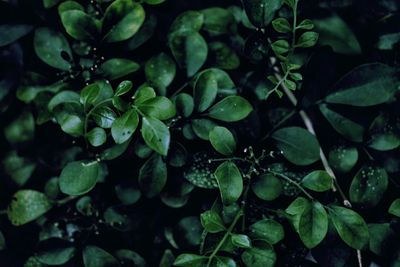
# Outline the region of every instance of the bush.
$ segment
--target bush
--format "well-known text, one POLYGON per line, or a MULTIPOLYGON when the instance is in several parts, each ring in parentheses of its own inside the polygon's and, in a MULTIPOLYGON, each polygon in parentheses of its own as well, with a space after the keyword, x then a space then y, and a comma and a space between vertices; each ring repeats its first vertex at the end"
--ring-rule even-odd
POLYGON ((118 266, 227 266, 267 267, 273 266, 400 266, 400 201, 398 176, 400 171, 399 70, 399 1, 326 0, 312 1, 286 0, 205 0, 199 1, 169 0, 107 0, 75 1, 53 0, 15 1, 0 2, 0 78, 1 145, 0 216, 0 266, 74 266, 95 267, 118 266))

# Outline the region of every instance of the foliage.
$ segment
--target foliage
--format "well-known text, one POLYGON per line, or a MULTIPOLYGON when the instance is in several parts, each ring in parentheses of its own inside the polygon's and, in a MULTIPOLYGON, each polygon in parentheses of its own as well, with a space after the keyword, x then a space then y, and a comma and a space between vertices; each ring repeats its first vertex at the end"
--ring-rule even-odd
POLYGON ((399 226, 400 222, 400 165, 399 76, 400 18, 398 1, 325 0, 313 1, 289 0, 195 1, 173 0, 95 0, 89 1, 53 0, 13 1, 0 2, 0 110, 1 114, 0 153, 0 266, 75 266, 94 267, 117 266, 216 266, 220 267, 317 266, 400 266, 399 226))

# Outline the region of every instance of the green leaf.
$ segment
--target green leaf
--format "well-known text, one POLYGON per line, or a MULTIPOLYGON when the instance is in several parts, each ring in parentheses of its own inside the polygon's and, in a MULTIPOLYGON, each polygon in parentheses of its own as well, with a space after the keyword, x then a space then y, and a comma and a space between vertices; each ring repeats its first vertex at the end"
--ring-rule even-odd
POLYGON ((75 254, 76 250, 73 246, 73 244, 65 240, 58 238, 50 238, 39 242, 37 251, 35 256, 41 263, 49 265, 61 265, 67 263, 75 254))
POLYGON ((84 12, 80 10, 68 10, 60 13, 62 23, 67 33, 72 37, 77 40, 87 41, 91 40, 95 40, 98 35, 99 30, 97 25, 94 19, 90 16, 84 12))
MULTIPOLYGON (((54 83, 49 85, 32 85, 22 86, 18 88, 16 95, 18 99, 26 103, 30 103, 35 100, 37 96, 44 92, 57 93, 62 89, 66 89, 64 88, 68 85, 62 81, 58 81, 54 83)), ((66 91, 62 91, 64 92, 68 92, 67 89, 66 91)))
POLYGON ((154 56, 147 61, 145 67, 145 74, 148 82, 152 85, 159 89, 163 90, 170 85, 174 78, 176 74, 176 66, 172 58, 165 53, 161 53, 155 56, 154 56))
POLYGON ((376 150, 385 151, 392 150, 400 146, 400 137, 399 133, 395 130, 393 126, 395 123, 392 118, 390 118, 387 114, 381 113, 374 119, 370 126, 369 131, 370 138, 368 141, 368 146, 376 150))
POLYGON ((236 143, 235 139, 233 135, 228 129, 224 127, 216 126, 209 133, 209 139, 213 147, 220 153, 227 156, 233 154, 236 149, 236 143))
POLYGON ((307 248, 311 249, 318 245, 325 237, 327 233, 328 229, 328 216, 322 204, 314 200, 303 212, 300 218, 299 225, 299 234, 301 239, 307 248))
POLYGON ((218 213, 212 210, 207 210, 209 211, 206 211, 200 215, 201 223, 204 228, 207 232, 213 233, 217 233, 226 230, 224 223, 218 213))
POLYGON ((285 211, 289 220, 292 224, 294 228, 298 233, 299 231, 299 225, 301 216, 306 209, 310 206, 310 201, 307 199, 303 197, 297 197, 286 209, 285 211))
POLYGON ((146 263, 142 256, 140 255, 136 252, 131 250, 125 249, 121 249, 115 252, 115 256, 122 262, 122 261, 126 263, 129 267, 131 265, 137 267, 145 267, 146 265, 146 263))
POLYGON ((60 191, 68 195, 76 196, 85 194, 94 188, 97 182, 99 173, 99 165, 97 161, 90 162, 80 161, 75 161, 67 164, 63 169, 60 175, 59 181, 60 191))
POLYGON ((36 29, 34 39, 34 47, 36 54, 42 61, 51 66, 58 69, 65 70, 70 70, 72 67, 71 63, 73 58, 71 50, 67 40, 61 33, 57 32, 45 27, 40 28, 36 29), (68 56, 68 60, 65 59, 65 56, 68 56))
POLYGON ((121 116, 114 121, 111 128, 111 133, 114 140, 117 144, 121 144, 129 140, 134 133, 139 123, 139 117, 137 113, 134 109, 130 109, 121 116))
POLYGON ((4 134, 8 142, 12 143, 13 144, 21 143, 29 141, 33 139, 35 134, 35 123, 33 115, 29 112, 24 111, 12 122, 5 127, 4 128, 4 134))
POLYGON ((160 155, 155 154, 149 158, 143 165, 140 169, 139 174, 139 185, 142 190, 148 198, 154 197, 160 193, 164 187, 167 181, 167 167, 165 163, 162 159, 160 155))
POLYGON ((119 262, 109 253, 106 251, 96 246, 86 246, 83 250, 83 262, 85 267, 116 267, 120 266, 119 262))
POLYGON ((388 211, 389 213, 398 217, 400 217, 400 198, 396 199, 395 199, 390 206, 388 211))
POLYGON ((100 67, 98 73, 102 74, 105 78, 112 80, 118 79, 134 72, 135 72, 140 69, 140 65, 134 61, 122 58, 113 58, 104 62, 100 67))
POLYGON ((198 11, 190 10, 189 10, 182 13, 176 17, 172 24, 170 28, 170 33, 172 33, 182 31, 193 31, 195 32, 200 31, 203 25, 204 21, 204 17, 202 13, 198 11))
POLYGON ((389 223, 375 223, 373 224, 368 224, 368 228, 370 237, 369 244, 369 250, 377 255, 385 257, 387 254, 387 252, 391 250, 392 242, 394 241, 396 233, 391 229, 391 227, 389 223))
POLYGON ((335 52, 339 53, 352 55, 361 53, 361 48, 359 43, 356 37, 351 29, 340 17, 335 14, 331 14, 330 16, 322 19, 314 19, 313 21, 315 25, 315 31, 319 33, 319 45, 328 45, 332 47, 335 52))
POLYGON ((50 8, 58 4, 60 0, 43 0, 43 4, 45 8, 50 8))
POLYGON ((0 25, 0 47, 2 47, 10 44, 16 41, 30 32, 33 28, 33 26, 25 24, 4 24, 0 25))
POLYGON ((317 171, 313 171, 304 177, 301 182, 301 185, 311 190, 318 192, 322 192, 330 190, 332 187, 332 178, 326 171, 316 170, 317 171))
POLYGON ((201 10, 201 12, 204 17, 203 29, 208 32, 211 34, 209 35, 215 35, 226 34, 231 32, 232 25, 234 22, 234 18, 231 12, 227 9, 219 7, 210 7, 212 8, 208 8, 201 10))
POLYGON ((96 108, 92 114, 92 116, 97 125, 103 128, 107 128, 105 129, 111 128, 113 123, 117 118, 117 114, 109 107, 103 106, 99 106, 101 107, 96 108))
POLYGON ((54 112, 52 111, 59 105, 67 103, 80 105, 80 95, 73 91, 72 91, 64 90, 66 91, 62 91, 54 96, 55 97, 52 97, 48 104, 48 108, 50 112, 54 112))
POLYGON ((196 81, 194 89, 194 104, 197 111, 203 112, 209 108, 214 102, 216 98, 218 91, 218 84, 215 75, 212 71, 205 71, 200 73, 196 81))
POLYGON ((292 27, 288 21, 287 19, 283 18, 278 18, 272 21, 272 25, 275 30, 280 33, 287 33, 292 31, 292 27))
POLYGON ((25 224, 37 219, 48 211, 52 208, 52 204, 46 195, 38 191, 27 189, 17 191, 13 196, 12 200, 8 207, 7 212, 9 219, 13 225, 18 226, 25 224))
POLYGON ((298 29, 309 30, 313 29, 314 27, 314 23, 310 19, 307 19, 303 20, 298 24, 296 28, 298 29))
POLYGON ((102 31, 104 36, 103 40, 108 43, 117 42, 129 39, 137 32, 143 23, 145 19, 145 12, 143 8, 140 4, 136 3, 131 0, 116 0, 109 5, 105 12, 103 20, 103 26, 102 31))
POLYGON ((275 12, 279 10, 282 4, 282 0, 248 0, 243 2, 245 11, 249 19, 254 26, 263 28, 267 26, 273 19, 275 15, 275 12))
POLYGON ((232 122, 241 120, 247 117, 253 109, 250 103, 245 99, 239 96, 228 96, 223 99, 212 106, 208 111, 208 116, 215 119, 227 122, 232 122))
POLYGON ((274 52, 278 55, 281 55, 288 52, 290 48, 290 47, 289 43, 285 40, 278 40, 271 44, 271 47, 274 52))
POLYGON ((327 104, 320 104, 319 107, 321 112, 335 130, 342 135, 351 141, 356 142, 362 142, 364 134, 364 127, 339 113, 336 112, 328 108, 327 104))
POLYGON ((157 5, 162 3, 166 1, 167 0, 144 0, 145 3, 151 5, 157 5))
POLYGON ((232 161, 227 161, 219 165, 214 174, 217 180, 220 191, 222 202, 226 205, 231 204, 238 200, 242 193, 243 189, 243 181, 242 176, 239 169, 232 161))
POLYGON ((337 206, 332 205, 328 209, 330 217, 332 220, 333 224, 337 231, 339 235, 346 244, 355 249, 361 250, 368 244, 369 238, 369 234, 367 225, 362 217, 358 214, 352 210, 345 208, 337 206))
POLYGON ((12 179, 18 186, 22 186, 26 184, 35 170, 37 166, 37 164, 31 160, 27 158, 21 157, 18 155, 17 151, 10 151, 5 157, 2 161, 2 164, 5 171, 12 179))
POLYGON ((342 173, 346 173, 350 171, 354 167, 358 160, 358 151, 356 147, 351 147, 337 146, 339 147, 334 147, 329 153, 329 163, 334 170, 342 173))
POLYGON ((129 143, 130 142, 126 142, 122 144, 118 144, 104 150, 101 154, 101 159, 104 160, 112 160, 118 157, 124 153, 128 147, 129 143))
POLYGON ((91 145, 95 147, 101 146, 102 145, 106 142, 107 136, 105 130, 99 127, 95 127, 90 131, 88 132, 86 137, 91 145))
POLYGON ((277 258, 272 246, 266 242, 258 242, 256 245, 251 248, 247 249, 242 253, 241 258, 246 267, 271 267, 275 266, 275 263, 277 258))
POLYGON ((350 186, 349 193, 350 201, 355 204, 358 204, 363 206, 372 207, 376 206, 382 198, 387 189, 388 185, 388 176, 385 169, 377 166, 367 166, 362 167, 357 173, 354 177, 350 186))
POLYGON ((267 173, 252 179, 252 182, 251 187, 255 195, 259 198, 263 200, 270 201, 275 199, 279 197, 282 191, 282 184, 281 180, 272 174, 268 173, 267 173))
POLYGON ((194 109, 194 101, 192 96, 188 94, 184 93, 179 93, 173 100, 175 104, 177 112, 177 114, 182 116, 186 118, 190 116, 193 113, 194 109))
POLYGON ((198 32, 190 31, 179 31, 172 34, 169 42, 169 46, 171 50, 174 57, 181 67, 186 69, 186 73, 188 77, 192 76, 202 67, 205 62, 207 58, 208 52, 208 47, 206 42, 202 36, 198 32))
POLYGON ((277 130, 273 133, 271 137, 277 142, 277 147, 283 152, 283 156, 289 161, 294 164, 302 166, 309 165, 319 160, 319 152, 320 148, 316 137, 303 128, 297 127, 288 127, 277 130))
POLYGON ((189 266, 194 267, 200 267, 205 265, 203 264, 207 264, 208 258, 209 257, 193 254, 182 254, 178 256, 174 262, 174 266, 178 266, 187 267, 189 266))
POLYGON ((162 120, 166 120, 171 118, 175 116, 176 115, 176 111, 175 106, 167 97, 159 96, 157 97, 151 98, 139 104, 138 107, 139 108, 141 112, 147 116, 162 120))
POLYGON ((319 35, 317 32, 306 32, 302 34, 297 41, 296 47, 300 47, 305 48, 314 46, 317 43, 319 35))
POLYGON ((121 96, 125 94, 131 90, 133 86, 133 83, 131 81, 125 80, 126 81, 122 81, 117 87, 115 94, 115 96, 121 96))
POLYGON ((233 244, 234 245, 241 248, 251 248, 251 242, 250 238, 246 235, 242 234, 232 234, 231 239, 231 240, 233 244))
POLYGON ((390 67, 386 65, 378 63, 373 63, 371 64, 367 64, 357 67, 344 76, 334 87, 335 92, 327 96, 325 100, 330 103, 342 104, 363 107, 372 106, 384 103, 392 100, 398 89, 399 80, 394 73, 394 70, 390 67))
POLYGON ((284 229, 281 224, 271 219, 262 219, 253 224, 249 226, 250 234, 249 232, 250 237, 254 240, 262 240, 267 242, 272 245, 277 243, 283 239, 284 237, 284 229))
POLYGON ((134 103, 135 105, 139 105, 144 102, 148 100, 156 97, 156 94, 153 88, 146 85, 145 86, 141 86, 135 93, 133 99, 134 97, 134 103))
POLYGON ((195 134, 200 138, 204 140, 209 140, 209 135, 212 130, 213 129, 217 126, 218 126, 215 122, 208 119, 196 119, 192 120, 192 127, 195 134))
POLYGON ((157 26, 157 18, 154 14, 150 14, 150 15, 146 14, 146 17, 144 22, 137 32, 129 39, 125 41, 123 45, 126 50, 131 51, 141 46, 152 37, 157 26))
POLYGON ((215 67, 229 70, 237 69, 239 67, 240 63, 240 59, 234 49, 222 42, 211 42, 213 43, 209 43, 209 45, 210 53, 214 59, 214 65, 215 67))
POLYGON ((161 155, 167 156, 170 141, 170 133, 168 128, 165 124, 158 120, 154 118, 148 117, 143 117, 141 130, 142 136, 147 145, 152 149, 161 155))

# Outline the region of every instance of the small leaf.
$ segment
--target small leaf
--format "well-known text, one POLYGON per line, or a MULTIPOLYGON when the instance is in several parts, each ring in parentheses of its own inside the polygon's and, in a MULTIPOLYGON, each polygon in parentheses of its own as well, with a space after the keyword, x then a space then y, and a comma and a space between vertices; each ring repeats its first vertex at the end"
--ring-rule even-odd
POLYGON ((304 32, 299 38, 297 42, 296 46, 299 47, 305 48, 314 46, 317 43, 319 35, 317 32, 304 32))
POLYGON ((231 204, 238 200, 242 193, 243 189, 243 181, 242 176, 237 166, 233 162, 227 161, 219 166, 216 170, 214 174, 217 180, 220 191, 222 202, 227 205, 231 204))
POLYGON ((212 233, 217 233, 225 230, 226 229, 221 217, 220 217, 218 213, 212 210, 209 210, 201 214, 200 219, 201 219, 201 223, 206 231, 212 233))
POLYGON ((228 96, 223 99, 212 106, 208 111, 208 116, 215 119, 227 122, 232 122, 241 120, 247 117, 253 109, 250 103, 245 99, 239 96, 228 96))
POLYGON ((88 132, 86 137, 91 145, 95 147, 96 147, 100 146, 106 142, 107 136, 105 130, 99 127, 95 127, 95 128, 88 132))
POLYGON ((80 161, 73 161, 75 162, 68 163, 63 169, 60 175, 59 182, 61 192, 73 196, 82 195, 88 192, 93 189, 97 182, 100 170, 99 165, 97 161, 90 162, 80 161))
POLYGON ((271 47, 274 52, 279 55, 281 55, 288 52, 290 47, 289 43, 285 40, 278 40, 271 44, 271 47))
POLYGON ((316 137, 303 128, 297 127, 286 127, 288 128, 283 128, 276 131, 272 134, 272 138, 277 141, 277 147, 283 152, 283 156, 292 163, 298 165, 302 166, 309 165, 319 160, 319 152, 320 148, 316 137))
POLYGON ((187 266, 196 267, 204 266, 204 264, 206 264, 208 260, 208 257, 194 254, 182 254, 178 256, 174 262, 174 266, 189 267, 187 266))
POLYGON ((140 4, 136 3, 131 0, 116 0, 111 3, 106 10, 104 16, 103 21, 103 25, 102 30, 104 35, 103 39, 109 43, 122 41, 131 38, 139 29, 143 23, 145 19, 145 12, 143 8, 140 4))
POLYGON ((174 78, 176 73, 176 67, 174 62, 171 57, 165 53, 161 53, 153 57, 146 62, 145 69, 145 74, 148 82, 156 88, 163 90, 170 85, 174 78))
POLYGON ((121 144, 129 140, 134 133, 139 123, 139 117, 137 113, 134 109, 131 109, 126 112, 120 117, 115 120, 114 121, 111 128, 111 134, 114 140, 117 144, 121 144))
POLYGON ((300 218, 299 225, 299 234, 301 239, 307 248, 313 248, 323 241, 328 231, 328 217, 326 212, 322 204, 314 200, 303 212, 300 218))
POLYGON ((233 135, 228 129, 224 127, 216 126, 209 133, 209 139, 213 147, 220 153, 227 156, 233 154, 236 148, 236 143, 235 139, 233 135))
POLYGON ((111 254, 104 250, 96 246, 86 246, 83 250, 83 262, 85 267, 109 267, 113 266, 117 267, 120 266, 118 262, 111 254))
POLYGON ((98 71, 99 74, 103 75, 106 79, 113 80, 118 79, 132 73, 137 71, 140 67, 140 65, 134 61, 122 58, 113 58, 104 62, 100 67, 98 71))
POLYGON ((194 109, 194 101, 192 96, 188 94, 184 93, 181 93, 176 96, 177 97, 173 100, 174 102, 176 107, 177 113, 178 114, 186 118, 190 116, 193 113, 194 109))
POLYGON ((148 117, 143 117, 141 133, 144 140, 149 147, 158 153, 165 156, 167 155, 170 142, 170 133, 168 128, 165 124, 158 120, 154 118, 148 117))
POLYGON ((250 237, 254 240, 263 240, 269 243, 270 244, 275 244, 282 240, 284 237, 284 230, 281 224, 271 219, 263 219, 249 226, 250 234, 249 232, 250 237))
POLYGON ((398 217, 400 217, 400 198, 399 198, 395 200, 394 200, 390 206, 388 211, 389 213, 398 217))
POLYGON ((175 106, 167 97, 159 96, 157 97, 151 98, 145 101, 140 103, 138 106, 141 112, 147 116, 162 120, 166 120, 171 118, 175 116, 176 115, 176 111, 175 106))
POLYGON ((369 239, 369 235, 368 228, 364 220, 360 215, 353 211, 349 209, 337 206, 332 205, 328 210, 334 226, 342 239, 346 244, 355 249, 363 249, 368 243, 369 239))
POLYGON ((311 190, 318 192, 323 192, 331 189, 332 185, 332 177, 325 171, 324 171, 317 170, 310 173, 302 179, 301 184, 303 186, 311 190))
POLYGON ((311 20, 307 19, 306 19, 302 21, 301 21, 296 28, 298 29, 309 30, 313 29, 314 28, 314 24, 311 20))
POLYGON ((68 70, 72 69, 71 62, 73 59, 71 50, 69 45, 65 37, 60 33, 47 28, 44 27, 36 29, 34 39, 34 45, 35 51, 37 55, 42 61, 51 66, 58 69, 64 70, 68 70), (69 58, 66 61, 66 55, 69 58))
POLYGON ((250 238, 246 235, 242 234, 232 234, 231 239, 231 240, 233 244, 234 245, 241 248, 250 248, 251 246, 251 242, 250 238))
POLYGON ((278 18, 274 20, 273 19, 272 24, 273 28, 278 32, 283 33, 287 33, 292 31, 292 28, 290 24, 287 19, 283 18, 278 18))
POLYGON ((156 97, 156 94, 153 88, 148 86, 142 86, 135 92, 134 97, 134 103, 135 105, 139 105, 144 102, 148 100, 156 97))
POLYGON ((270 201, 275 199, 279 197, 282 191, 282 184, 281 180, 272 174, 268 173, 267 173, 252 179, 252 181, 251 188, 256 196, 263 200, 270 201))
POLYGON ((388 177, 387 173, 385 169, 377 166, 363 166, 357 173, 354 177, 351 184, 349 189, 349 193, 350 201, 356 204, 359 204, 363 206, 370 207, 376 206, 382 198, 387 189, 388 185, 388 177))
POLYGON ((131 81, 125 80, 126 81, 122 81, 117 87, 115 94, 115 96, 120 96, 125 94, 131 90, 133 85, 131 81))
POLYGON ((48 211, 52 208, 52 204, 45 194, 38 191, 27 189, 17 191, 13 196, 7 211, 8 217, 13 225, 18 226, 25 224, 37 219, 48 211))

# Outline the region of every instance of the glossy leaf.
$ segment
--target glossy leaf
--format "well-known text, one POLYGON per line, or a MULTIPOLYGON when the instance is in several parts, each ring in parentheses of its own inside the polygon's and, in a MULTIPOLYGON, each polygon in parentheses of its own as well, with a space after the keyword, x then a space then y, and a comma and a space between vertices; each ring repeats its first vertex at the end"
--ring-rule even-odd
POLYGON ((90 162, 80 161, 76 161, 67 164, 62 171, 60 175, 60 180, 59 180, 61 192, 73 196, 82 195, 88 192, 93 189, 97 182, 100 168, 97 161, 90 162))
POLYGON ((217 180, 220 191, 222 202, 227 205, 231 204, 238 200, 242 193, 243 189, 243 181, 242 176, 237 166, 233 162, 227 161, 219 166, 216 170, 214 174, 217 180))
POLYGON ((229 155, 233 154, 236 148, 236 143, 235 139, 233 135, 228 129, 224 127, 216 126, 209 133, 209 139, 213 147, 220 153, 224 155, 229 155))
POLYGON ((247 117, 253 109, 250 103, 245 99, 239 96, 229 96, 214 104, 208 111, 208 116, 215 119, 227 122, 239 121, 247 117))

